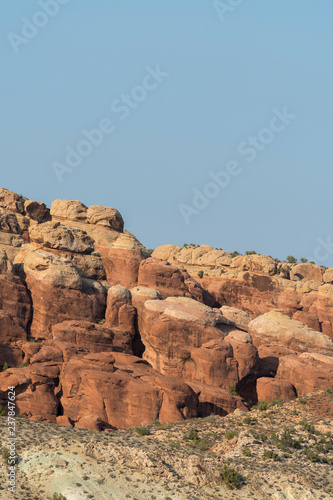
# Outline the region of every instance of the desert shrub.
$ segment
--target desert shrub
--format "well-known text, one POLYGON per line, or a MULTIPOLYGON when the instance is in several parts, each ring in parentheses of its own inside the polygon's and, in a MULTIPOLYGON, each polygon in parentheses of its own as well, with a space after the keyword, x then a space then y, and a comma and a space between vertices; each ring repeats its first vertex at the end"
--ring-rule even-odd
POLYGON ((228 388, 229 395, 230 394, 235 396, 239 396, 237 392, 235 387, 232 385, 231 384, 228 388))
POLYGON ((269 403, 269 407, 275 406, 279 406, 284 404, 285 403, 284 399, 274 399, 269 403))
POLYGON ((1 404, 0 407, 0 416, 5 416, 5 411, 3 407, 2 406, 1 404))
POLYGON ((257 409, 261 411, 264 411, 268 409, 268 401, 266 400, 264 400, 259 402, 252 408, 257 409))
POLYGON ((150 431, 147 427, 141 426, 139 426, 135 428, 135 431, 140 435, 150 435, 150 431))
POLYGON ((204 273, 201 269, 198 273, 198 277, 201 278, 203 277, 204 273))
POLYGON ((24 367, 29 366, 29 363, 28 362, 24 362, 26 363, 22 363, 22 364, 18 366, 20 367, 24 367))
POLYGON ((326 450, 325 447, 323 443, 317 443, 315 446, 316 451, 318 451, 320 453, 325 453, 326 450))
POLYGON ((2 371, 5 371, 9 368, 7 363, 5 360, 5 363, 4 363, 2 371))
POLYGON ((280 456, 278 454, 271 450, 266 450, 263 455, 263 459, 265 460, 268 459, 272 459, 274 461, 278 461, 280 460, 280 456))
POLYGON ((246 250, 245 255, 256 255, 257 253, 257 252, 253 250, 251 251, 247 251, 246 250))
POLYGON ((147 249, 147 252, 151 255, 154 251, 154 249, 147 249))
POLYGON ((102 320, 98 321, 98 324, 101 325, 105 324, 106 320, 107 319, 100 319, 102 320))
POLYGON ((199 434, 197 429, 191 429, 189 433, 185 437, 185 441, 191 440, 192 444, 192 445, 199 449, 203 451, 205 451, 210 448, 210 443, 208 438, 209 437, 205 436, 202 438, 199 437, 199 434))
POLYGON ((238 432, 236 430, 232 430, 230 431, 226 431, 225 434, 225 438, 229 440, 234 438, 234 437, 238 435, 238 432))
POLYGON ((248 416, 247 416, 243 419, 243 423, 247 425, 250 425, 252 422, 251 418, 248 416))
POLYGON ((189 433, 188 434, 187 439, 194 441, 195 441, 199 439, 198 430, 196 429, 191 429, 189 433))
POLYGON ((308 263, 308 259, 304 258, 301 258, 300 261, 302 263, 308 263))
POLYGON ((243 455, 247 457, 251 457, 252 456, 249 448, 247 447, 243 448, 242 451, 243 455))
POLYGON ((292 448, 300 448, 300 443, 299 443, 295 440, 293 438, 289 430, 287 429, 285 429, 282 434, 279 440, 283 447, 292 448))
POLYGON ((320 461, 318 456, 314 451, 307 447, 304 447, 302 451, 302 453, 305 457, 306 458, 312 462, 318 462, 320 461))
POLYGON ((302 420, 299 423, 305 430, 311 434, 314 434, 315 432, 315 427, 307 422, 302 420))
POLYGON ((297 258, 296 258, 293 256, 289 255, 288 257, 287 255, 286 261, 291 264, 296 263, 297 263, 297 258))
POLYGON ((211 445, 207 436, 202 437, 204 438, 199 438, 198 440, 194 442, 196 448, 203 451, 207 451, 210 447, 211 445))
POLYGON ((240 255, 238 251, 234 251, 233 253, 232 251, 231 257, 233 258, 240 255))
POLYGON ((260 433, 259 435, 259 439, 263 442, 266 442, 268 440, 268 436, 264 433, 260 433))
POLYGON ((10 451, 7 447, 3 447, 2 452, 2 457, 4 461, 8 463, 8 459, 10 458, 10 451))
POLYGON ((59 493, 54 493, 52 497, 51 496, 51 500, 68 500, 66 499, 68 498, 63 495, 59 493))
POLYGON ((232 490, 233 489, 238 489, 241 485, 242 481, 242 477, 241 476, 235 469, 231 468, 226 465, 225 464, 223 470, 221 473, 221 477, 227 488, 232 490))

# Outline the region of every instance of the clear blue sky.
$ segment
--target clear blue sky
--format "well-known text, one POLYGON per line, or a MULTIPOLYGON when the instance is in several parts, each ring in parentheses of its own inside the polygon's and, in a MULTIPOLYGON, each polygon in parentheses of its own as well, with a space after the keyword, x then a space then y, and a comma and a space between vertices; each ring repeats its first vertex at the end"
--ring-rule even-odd
MULTIPOLYGON (((243 1, 221 20, 211 0, 124 0, 120 1, 94 0, 63 0, 58 13, 32 36, 22 18, 42 24, 46 16, 35 15, 42 10, 36 0, 2 1, 0 22, 1 92, 1 186, 49 204, 56 198, 79 199, 87 205, 101 204, 115 207, 122 213, 127 227, 150 249, 162 244, 204 243, 231 251, 255 250, 282 259, 291 254, 313 260, 319 239, 333 241, 332 213, 333 35, 333 0, 243 1), (65 163, 66 146, 74 148, 83 140, 82 130, 93 130, 106 118, 112 121, 114 130, 72 171, 63 174, 63 182, 59 182, 51 165, 55 162, 65 163), (229 161, 237 161, 241 170, 202 210, 196 210, 185 223, 179 205, 193 206, 193 188, 202 192, 211 179, 209 172, 225 171, 229 161), (272 138, 267 130, 261 136, 270 140, 252 162, 238 151, 239 145, 269 126, 275 107, 282 112, 283 107, 296 117, 272 138), (148 67, 155 69, 170 74, 130 110, 128 118, 111 109, 111 104, 143 83, 148 67), (25 39, 13 38, 14 34, 22 36, 23 28, 25 39)), ((333 247, 317 253, 323 265, 333 266, 333 247)), ((139 99, 144 96, 141 89, 134 90, 139 99)))

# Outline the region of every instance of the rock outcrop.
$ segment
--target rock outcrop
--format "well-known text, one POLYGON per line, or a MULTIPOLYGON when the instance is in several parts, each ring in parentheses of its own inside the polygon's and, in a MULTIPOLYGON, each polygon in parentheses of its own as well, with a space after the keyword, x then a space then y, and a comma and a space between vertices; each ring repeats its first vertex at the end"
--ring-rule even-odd
POLYGON ((201 286, 211 294, 220 306, 225 305, 238 308, 246 312, 253 318, 277 308, 292 318, 301 321, 308 326, 333 338, 333 269, 326 269, 310 263, 302 264, 292 264, 281 262, 263 255, 252 255, 238 256, 219 249, 214 249, 208 245, 179 247, 172 245, 165 245, 154 249, 153 257, 166 261, 175 266, 183 266, 192 277, 197 278, 200 271, 204 275, 199 281, 201 286))
POLYGON ((309 351, 325 353, 333 356, 333 340, 327 336, 310 328, 299 321, 293 320, 279 310, 272 310, 270 312, 258 317, 250 322, 248 326, 248 330, 256 346, 263 344, 276 344, 288 347, 296 351, 301 352, 309 351))
POLYGON ((283 263, 262 255, 239 256, 204 245, 181 248, 169 245, 157 248, 151 256, 137 239, 125 230, 122 216, 115 208, 85 205, 79 201, 56 200, 48 210, 44 203, 31 200, 5 189, 0 189, 0 370, 0 404, 6 408, 8 386, 15 386, 18 412, 32 419, 99 430, 131 427, 148 424, 155 420, 163 422, 208 416, 213 413, 223 416, 236 410, 249 411, 251 404, 261 400, 290 399, 332 386, 333 356, 333 270, 306 263, 296 264, 283 263))

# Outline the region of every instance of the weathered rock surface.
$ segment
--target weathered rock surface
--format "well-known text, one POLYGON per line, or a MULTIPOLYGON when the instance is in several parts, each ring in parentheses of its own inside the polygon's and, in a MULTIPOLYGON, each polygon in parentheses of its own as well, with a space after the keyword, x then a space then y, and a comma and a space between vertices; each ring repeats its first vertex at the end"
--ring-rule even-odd
POLYGON ((200 417, 205 417, 214 414, 224 416, 238 409, 244 412, 250 411, 244 403, 241 397, 231 395, 225 390, 215 386, 209 386, 205 384, 193 383, 195 382, 189 382, 190 387, 194 390, 198 398, 198 412, 200 417))
POLYGON ((163 298, 178 296, 183 297, 189 297, 211 306, 215 306, 215 300, 192 278, 191 278, 187 272, 160 260, 153 258, 149 258, 142 262, 139 269, 138 282, 138 286, 145 286, 157 290, 162 294, 163 298))
POLYGON ((106 290, 99 282, 82 278, 74 265, 68 260, 49 252, 39 251, 29 252, 23 259, 22 267, 26 282, 31 295, 34 311, 30 334, 37 338, 50 338, 52 326, 66 320, 78 320, 97 321, 104 318, 106 303, 106 290))
POLYGON ((0 274, 0 342, 14 341, 18 339, 27 337, 28 326, 31 319, 32 311, 31 303, 29 295, 25 287, 19 277, 14 276, 11 274, 0 274))
POLYGON ((94 250, 94 240, 83 231, 79 229, 69 227, 59 223, 50 221, 38 225, 31 228, 29 232, 30 240, 33 243, 39 244, 46 248, 50 248, 60 250, 67 250, 72 252, 85 254, 90 253, 94 250))
POLYGON ((60 371, 60 367, 59 363, 54 363, 37 363, 21 368, 11 368, 0 374, 0 400, 6 400, 8 387, 14 386, 16 395, 16 405, 17 413, 24 415, 36 420, 51 422, 56 422, 57 411, 60 402, 54 394, 60 371))
POLYGON ((249 323, 249 332, 256 346, 269 343, 283 345, 297 351, 302 352, 309 350, 333 355, 333 341, 329 337, 310 328, 299 321, 293 320, 278 310, 272 310, 272 311, 256 318, 249 323))
POLYGON ((4 188, 0 188, 0 207, 2 207, 8 211, 21 214, 24 214, 24 205, 26 198, 14 192, 8 190, 4 188))
POLYGON ((52 219, 61 220, 66 220, 66 219, 74 221, 85 222, 87 219, 87 208, 84 204, 79 201, 68 200, 58 199, 53 202, 51 206, 50 213, 52 219))
POLYGON ((31 219, 41 223, 50 220, 50 209, 48 209, 44 203, 31 200, 26 200, 24 206, 25 210, 25 214, 31 219))
POLYGON ((163 422, 216 414, 223 415, 236 410, 248 411, 247 401, 289 399, 332 385, 333 333, 333 271, 310 264, 281 263, 263 255, 238 256, 205 245, 180 248, 169 245, 155 249, 152 257, 135 237, 124 229, 124 221, 117 209, 101 206, 87 207, 78 201, 56 200, 49 209, 43 204, 2 189, 0 193, 0 369, 6 362, 10 369, 0 373, 0 404, 6 405, 5 385, 11 383, 17 388, 18 410, 30 418, 100 430, 148 424, 157 419, 163 422))
POLYGON ((78 426, 91 427, 92 425, 101 428, 123 428, 146 424, 154 420, 166 421, 179 420, 197 415, 197 402, 193 391, 183 382, 165 377, 157 373, 140 359, 122 354, 112 353, 102 353, 97 355, 90 354, 79 360, 73 360, 64 365, 61 376, 61 381, 63 393, 61 400, 65 415, 78 426), (94 420, 86 421, 87 415, 92 415, 94 420))
POLYGON ((87 211, 87 222, 91 224, 101 225, 122 232, 124 227, 124 222, 122 217, 120 213, 116 209, 108 207, 102 206, 90 206, 87 211))
POLYGON ((201 286, 209 292, 221 306, 225 305, 238 308, 250 314, 252 318, 278 308, 294 319, 299 320, 312 328, 333 338, 333 270, 319 267, 312 264, 289 264, 284 262, 278 263, 269 257, 258 255, 237 256, 233 258, 230 253, 215 249, 207 245, 195 246, 191 245, 186 248, 169 245, 164 245, 154 250, 153 257, 161 259, 177 266, 183 266, 195 278, 200 270, 205 274, 200 281, 201 286))
POLYGON ((101 325, 85 321, 76 321, 70 320, 57 324, 52 327, 52 335, 53 339, 73 344, 87 350, 88 352, 95 353, 99 352, 112 351, 115 334, 112 329, 105 325, 101 325))
POLYGON ((165 300, 155 300, 145 302, 143 311, 141 337, 145 347, 144 358, 156 369, 162 373, 181 378, 185 363, 189 365, 191 358, 190 348, 194 347, 198 348, 211 340, 223 339, 229 323, 218 310, 214 310, 192 299, 181 297, 170 297, 165 300))
POLYGON ((222 306, 221 310, 223 315, 228 319, 234 322, 235 326, 240 329, 246 331, 248 331, 249 324, 251 320, 251 317, 246 312, 241 310, 234 307, 226 306, 222 306))
POLYGON ((258 401, 266 401, 270 402, 274 400, 281 400, 288 401, 294 399, 296 396, 296 392, 294 386, 289 382, 285 380, 277 378, 272 378, 262 377, 257 380, 257 397, 258 401))
POLYGON ((333 382, 333 357, 319 354, 313 352, 309 353, 304 352, 304 353, 297 355, 284 356, 280 360, 277 372, 277 379, 283 379, 288 381, 295 387, 298 396, 303 396, 307 394, 318 390, 322 390, 332 386, 333 382))

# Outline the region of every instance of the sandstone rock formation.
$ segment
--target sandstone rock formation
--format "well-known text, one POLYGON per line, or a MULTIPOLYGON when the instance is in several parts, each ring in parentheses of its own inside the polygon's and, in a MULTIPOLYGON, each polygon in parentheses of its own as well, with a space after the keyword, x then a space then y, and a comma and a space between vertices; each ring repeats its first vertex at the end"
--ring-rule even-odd
POLYGON ((166 245, 155 250, 152 257, 135 237, 125 230, 122 216, 116 209, 99 205, 87 207, 79 201, 55 200, 49 210, 44 204, 0 188, 0 368, 10 367, 0 374, 0 404, 6 408, 8 384, 16 387, 18 412, 34 419, 99 430, 122 428, 148 424, 155 420, 162 422, 208 416, 213 413, 223 416, 236 410, 246 411, 258 400, 288 399, 330 387, 333 375, 333 271, 310 264, 289 264, 261 255, 238 256, 206 245, 181 247, 166 245))
POLYGON ((277 308, 292 318, 301 321, 308 326, 333 338, 333 270, 319 267, 312 264, 291 264, 283 262, 278 262, 270 257, 258 255, 234 256, 230 253, 205 245, 197 246, 191 245, 184 248, 171 245, 165 245, 155 249, 152 255, 156 258, 168 261, 175 266, 183 266, 192 277, 197 277, 199 270, 205 274, 199 281, 201 286, 211 294, 220 306, 226 305, 238 308, 246 312, 253 318, 277 308))
POLYGON ((183 297, 189 297, 211 306, 215 306, 215 299, 209 294, 185 271, 155 258, 150 258, 143 261, 142 262, 139 269, 138 280, 138 285, 144 286, 158 290, 162 294, 163 298, 178 296, 183 297))
POLYGON ((266 401, 270 402, 274 400, 282 400, 286 401, 294 399, 296 396, 296 392, 294 386, 289 382, 285 380, 276 378, 270 378, 262 377, 257 380, 257 393, 259 401, 266 401))
POLYGON ((299 321, 293 320, 278 310, 272 310, 272 311, 256 318, 249 323, 248 330, 256 346, 269 343, 285 346, 297 351, 302 352, 309 350, 333 355, 333 340, 327 336, 308 327, 299 321))

